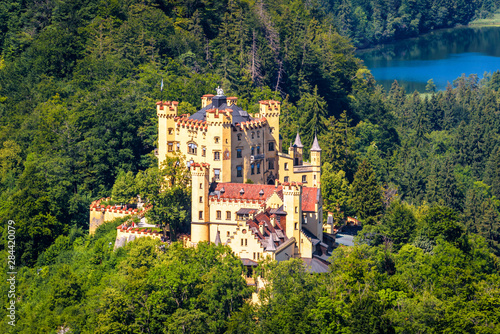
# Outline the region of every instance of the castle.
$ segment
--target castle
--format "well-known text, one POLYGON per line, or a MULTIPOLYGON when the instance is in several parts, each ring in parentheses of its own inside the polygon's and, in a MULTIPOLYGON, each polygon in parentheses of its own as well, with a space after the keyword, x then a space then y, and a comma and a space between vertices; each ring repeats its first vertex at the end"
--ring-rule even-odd
POLYGON ((310 150, 311 163, 303 161, 303 146, 298 133, 287 154, 281 153, 282 141, 279 132, 280 101, 260 101, 259 113, 251 115, 238 106, 236 97, 226 97, 219 88, 216 96, 210 94, 202 96, 202 108, 192 115, 187 114, 177 115, 178 102, 162 101, 156 103, 159 129, 157 156, 160 166, 167 156, 178 152, 186 156, 186 163, 192 173, 192 208, 191 245, 206 241, 227 244, 248 265, 256 264, 257 260, 267 257, 278 260, 286 260, 292 257, 301 257, 312 266, 326 266, 325 262, 327 245, 323 243, 322 201, 320 188, 321 166, 321 150, 316 137, 310 150))
POLYGON ((202 109, 192 115, 186 114, 178 116, 178 102, 163 101, 157 102, 158 130, 158 147, 157 154, 159 165, 165 160, 166 156, 178 151, 186 156, 188 168, 193 163, 208 163, 211 167, 209 179, 218 182, 274 184, 276 179, 282 182, 298 182, 315 187, 319 186, 319 179, 321 174, 320 161, 321 151, 316 138, 311 148, 311 164, 303 161, 303 146, 298 133, 294 144, 290 146, 288 154, 281 153, 282 141, 279 131, 280 102, 271 100, 267 101, 260 101, 259 113, 252 117, 237 104, 237 97, 225 97, 219 88, 217 96, 209 94, 202 97, 202 109))
MULTIPOLYGON (((259 113, 252 116, 237 105, 237 98, 224 96, 222 89, 217 89, 217 95, 202 95, 202 108, 192 115, 186 114, 178 116, 178 102, 163 101, 157 102, 158 130, 158 147, 156 154, 160 168, 166 157, 179 153, 186 157, 186 163, 192 175, 191 234, 183 239, 186 245, 194 246, 200 242, 229 245, 247 267, 255 266, 259 260, 267 257, 279 261, 300 257, 316 272, 327 271, 327 246, 323 241, 323 216, 320 186, 321 170, 321 149, 315 136, 310 151, 311 162, 303 161, 303 146, 298 132, 293 144, 288 149, 288 154, 282 153, 282 139, 279 133, 280 101, 260 101, 259 113)), ((90 234, 103 222, 135 213, 130 209, 102 204, 100 200, 92 203, 90 218, 90 234)), ((145 236, 160 237, 149 230, 143 231, 133 225, 122 224, 118 229, 117 245, 145 236)))

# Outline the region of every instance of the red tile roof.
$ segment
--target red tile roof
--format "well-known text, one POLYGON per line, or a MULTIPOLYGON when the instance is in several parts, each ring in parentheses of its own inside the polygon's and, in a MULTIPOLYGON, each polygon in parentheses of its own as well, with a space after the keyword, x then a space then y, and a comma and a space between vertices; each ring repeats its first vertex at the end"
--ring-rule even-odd
MULTIPOLYGON (((283 188, 280 184, 277 188, 275 185, 247 184, 234 183, 218 183, 215 190, 220 192, 223 187, 225 191, 219 195, 220 199, 234 199, 257 200, 267 200, 275 191, 279 197, 283 199, 283 188), (263 190, 263 196, 258 194, 263 190), (240 193, 243 188, 244 194, 240 193)), ((319 188, 309 187, 302 187, 302 211, 311 212, 315 212, 315 206, 318 196, 319 188)), ((210 195, 214 197, 218 195, 210 195)))
POLYGON ((319 188, 303 187, 302 192, 302 211, 310 212, 314 212, 316 210, 315 205, 317 201, 319 188))
POLYGON ((232 183, 218 183, 215 190, 219 191, 224 187, 224 193, 220 193, 220 199, 237 199, 260 200, 265 200, 271 196, 275 191, 279 191, 283 188, 280 186, 276 187, 272 185, 248 184, 232 183), (258 195, 261 190, 265 193, 262 195, 258 195), (241 189, 243 189, 245 193, 240 194, 241 189))

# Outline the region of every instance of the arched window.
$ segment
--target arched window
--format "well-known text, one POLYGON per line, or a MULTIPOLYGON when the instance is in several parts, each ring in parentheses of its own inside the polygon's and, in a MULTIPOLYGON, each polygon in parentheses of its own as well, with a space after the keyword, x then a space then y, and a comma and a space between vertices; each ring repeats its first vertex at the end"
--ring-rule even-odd
POLYGON ((197 144, 193 142, 189 143, 188 144, 188 153, 191 154, 196 155, 197 153, 197 144))

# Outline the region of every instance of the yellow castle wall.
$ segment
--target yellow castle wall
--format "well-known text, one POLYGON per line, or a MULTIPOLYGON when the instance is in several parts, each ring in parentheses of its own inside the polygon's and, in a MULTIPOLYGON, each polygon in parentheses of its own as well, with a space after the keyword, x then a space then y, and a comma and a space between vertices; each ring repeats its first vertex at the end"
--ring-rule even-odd
MULTIPOLYGON (((237 255, 241 258, 246 258, 257 261, 264 258, 264 249, 262 245, 257 236, 250 231, 249 227, 246 222, 242 222, 241 227, 232 231, 232 238, 229 244, 228 244, 236 255, 237 255)), ((224 244, 226 239, 227 241, 227 237, 223 238, 221 233, 221 239, 224 244)))
POLYGON ((299 248, 300 250, 300 256, 306 258, 312 258, 313 248, 312 242, 308 239, 302 231, 300 231, 300 238, 299 236, 300 244, 299 248))
MULTIPOLYGON (((220 182, 234 182, 243 183, 249 180, 255 183, 265 184, 271 172, 276 178, 278 173, 279 131, 279 103, 273 102, 261 101, 266 104, 259 114, 253 115, 257 118, 266 117, 266 122, 250 122, 235 129, 232 126, 232 116, 230 112, 215 110, 215 112, 207 112, 206 123, 192 121, 188 122, 174 120, 174 112, 177 113, 177 102, 170 102, 166 104, 157 103, 157 113, 159 121, 158 152, 159 166, 164 161, 166 156, 178 151, 186 156, 186 161, 192 161, 196 163, 210 163, 211 169, 210 181, 214 178, 216 169, 220 170, 220 182), (264 155, 264 159, 255 162, 254 174, 251 173, 251 155, 253 146, 255 157, 257 153, 257 147, 261 147, 259 154, 264 155), (195 143, 197 147, 196 152, 189 152, 188 144, 195 143), (242 166, 242 177, 237 177, 237 166, 242 166), (241 158, 237 158, 237 148, 242 150, 241 158), (274 160, 273 168, 269 169, 269 160, 274 160), (269 142, 273 142, 273 150, 269 151, 269 142), (260 163, 260 172, 257 174, 257 163, 260 163), (216 160, 216 151, 219 155, 216 160)), ((212 102, 205 97, 202 103, 203 106, 212 102)))
POLYGON ((89 234, 94 234, 97 228, 105 222, 111 221, 115 219, 130 216, 134 213, 132 211, 118 210, 114 210, 105 209, 104 212, 99 209, 91 208, 90 213, 89 234))

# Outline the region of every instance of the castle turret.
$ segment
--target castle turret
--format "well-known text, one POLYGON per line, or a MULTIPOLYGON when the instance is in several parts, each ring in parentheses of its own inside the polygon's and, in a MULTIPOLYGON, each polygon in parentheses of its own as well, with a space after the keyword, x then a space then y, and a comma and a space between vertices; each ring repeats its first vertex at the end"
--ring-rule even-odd
POLYGON ((301 142, 299 132, 297 132, 297 133, 294 144, 290 146, 289 150, 289 154, 293 160, 293 165, 296 166, 302 165, 303 159, 303 146, 301 142))
POLYGON ((175 149, 176 145, 175 138, 175 123, 174 119, 177 115, 177 110, 178 102, 174 101, 160 101, 156 103, 157 107, 158 127, 158 159, 159 167, 166 157, 168 153, 172 153, 175 149))
POLYGON ((269 126, 270 130, 270 134, 269 139, 275 140, 274 141, 277 153, 281 150, 280 144, 280 140, 279 136, 280 130, 279 118, 280 114, 280 106, 281 102, 277 101, 269 100, 270 101, 259 101, 260 107, 260 116, 265 117, 269 126))
POLYGON ((201 99, 202 103, 202 108, 204 108, 211 104, 212 102, 212 98, 215 96, 212 94, 205 94, 207 95, 203 95, 201 99))
POLYGON ((210 185, 209 181, 210 167, 207 163, 199 164, 196 163, 191 165, 192 185, 192 203, 197 203, 197 205, 192 205, 191 241, 195 244, 201 242, 208 241, 210 240, 209 229, 209 189, 210 185))
POLYGON ((311 146, 310 153, 311 163, 313 171, 312 175, 313 181, 312 179, 313 187, 318 187, 319 183, 320 183, 321 173, 321 149, 318 142, 316 134, 315 136, 312 147, 311 146))

